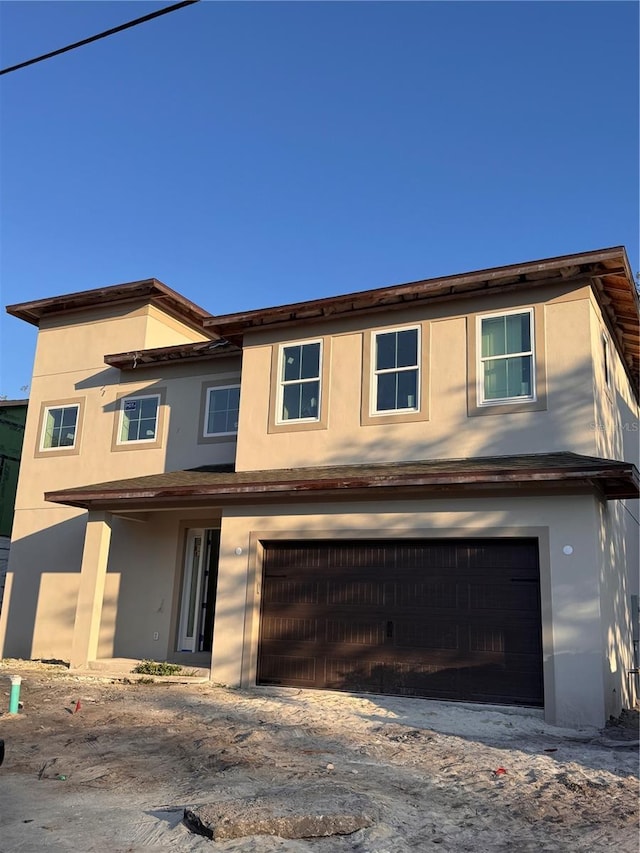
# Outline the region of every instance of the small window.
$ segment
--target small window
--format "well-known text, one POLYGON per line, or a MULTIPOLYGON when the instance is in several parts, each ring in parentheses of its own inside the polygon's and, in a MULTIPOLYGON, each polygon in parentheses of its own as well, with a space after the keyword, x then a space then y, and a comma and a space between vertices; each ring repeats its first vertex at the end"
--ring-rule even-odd
POLYGON ((320 408, 322 347, 319 341, 281 347, 279 375, 279 391, 278 422, 303 421, 319 421, 320 408))
POLYGON ((238 430, 238 422, 240 386, 229 386, 227 387, 214 387, 207 390, 206 406, 204 426, 204 437, 236 434, 238 430))
POLYGON ((124 398, 121 402, 120 424, 118 435, 118 444, 136 442, 153 442, 157 439, 158 415, 160 400, 160 395, 152 395, 124 398))
POLYGON ((535 400, 534 374, 533 323, 533 314, 531 310, 523 312, 486 316, 478 318, 479 326, 479 346, 478 395, 480 405, 517 401, 535 400))
POLYGON ((606 387, 610 390, 612 386, 612 380, 610 364, 610 360, 609 339, 608 335, 603 333, 602 336, 602 354, 604 378, 606 387))
POLYGON ((377 333, 373 336, 372 345, 373 378, 372 413, 387 414, 397 412, 415 412, 419 410, 420 403, 419 396, 420 380, 419 357, 420 341, 418 328, 404 329, 377 333))
POLYGON ((75 448, 76 442, 79 414, 79 404, 65 406, 45 407, 40 448, 41 450, 70 449, 75 448))

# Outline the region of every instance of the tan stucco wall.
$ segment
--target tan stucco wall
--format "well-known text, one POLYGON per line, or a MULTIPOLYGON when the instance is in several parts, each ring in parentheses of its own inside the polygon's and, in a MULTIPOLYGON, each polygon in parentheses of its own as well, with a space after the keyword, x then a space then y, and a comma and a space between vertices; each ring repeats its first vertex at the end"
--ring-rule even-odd
MULTIPOLYGON (((605 670, 604 688, 608 715, 617 715, 622 706, 631 707, 636 697, 624 694, 625 689, 633 690, 636 683, 625 674, 638 663, 633 658, 629 642, 632 630, 631 596, 640 594, 640 503, 636 500, 625 500, 598 505, 598 531, 603 614, 602 637, 609 663, 605 670)), ((640 436, 639 409, 612 335, 605 323, 600 305, 592 293, 590 301, 590 322, 593 366, 594 410, 591 422, 596 444, 595 455, 640 464, 640 436), (610 383, 606 383, 602 340, 603 332, 609 337, 608 356, 610 383)))
MULTIPOLYGON (((372 503, 267 508, 224 511, 214 640, 212 680, 229 685, 253 684, 258 636, 260 596, 260 540, 271 538, 387 538, 409 536, 536 536, 540 550, 546 719, 561 725, 602 725, 607 715, 630 701, 628 671, 631 649, 621 564, 610 556, 620 546, 612 525, 616 513, 625 511, 615 502, 608 505, 606 513, 594 497, 587 496, 512 499, 487 498, 480 504, 467 500, 402 502, 378 512, 372 503), (601 601, 601 592, 619 584, 620 594, 601 601), (574 547, 572 555, 563 554, 565 544, 574 547)), ((170 658, 174 651, 183 558, 184 530, 189 526, 218 526, 219 511, 214 509, 185 512, 157 512, 142 522, 113 519, 97 656, 170 658)), ((6 629, 5 655, 69 659, 87 514, 55 506, 49 510, 23 511, 17 517, 19 572, 10 574, 8 587, 15 606, 3 611, 0 639, 6 629), (33 532, 46 511, 49 530, 33 532)))
POLYGON ((594 396, 594 412, 590 425, 595 434, 596 455, 608 458, 630 461, 638 466, 640 434, 640 409, 632 391, 630 383, 611 333, 605 324, 600 306, 592 294, 590 301, 590 325, 594 396), (609 387, 605 381, 602 337, 604 332, 609 337, 608 362, 611 379, 609 387))
POLYGON ((136 305, 110 305, 60 316, 45 318, 41 321, 37 340, 33 375, 33 379, 48 377, 80 369, 98 371, 105 370, 104 355, 144 347, 148 310, 144 302, 136 305))
POLYGON ((157 660, 171 659, 176 649, 176 634, 183 567, 185 530, 186 526, 215 528, 220 526, 220 511, 212 508, 187 513, 163 512, 148 515, 148 520, 142 523, 116 518, 112 519, 112 542, 107 573, 98 652, 98 658, 119 657, 150 658, 157 660), (154 641, 154 633, 158 633, 158 639, 154 641))
MULTIPOLYGON (((135 307, 108 306, 44 321, 39 332, 18 487, 8 579, 0 624, 0 654, 9 655, 68 658, 72 638, 87 513, 45 502, 43 494, 47 491, 203 465, 234 461, 235 440, 206 444, 198 443, 203 382, 213 377, 236 381, 241 373, 239 357, 172 367, 168 382, 166 366, 123 373, 104 364, 104 354, 138 349, 150 345, 166 345, 204 338, 156 309, 141 304, 135 307), (118 416, 116 401, 120 396, 137 393, 152 393, 164 388, 164 415, 159 446, 113 450, 114 425, 118 416), (83 406, 77 452, 67 454, 39 452, 42 404, 80 401, 83 406)), ((112 602, 116 593, 113 578, 108 576, 104 595, 112 602)), ((117 536, 116 553, 123 543, 140 541, 134 536, 117 536)))
POLYGON ((599 573, 601 593, 601 622, 602 644, 605 653, 604 680, 605 713, 607 718, 612 715, 617 717, 623 707, 634 707, 638 697, 635 693, 636 680, 629 676, 629 671, 637 665, 633 656, 632 632, 631 594, 638 594, 638 575, 639 559, 638 536, 638 522, 622 501, 604 503, 597 502, 597 525, 599 573))
POLYGON ((18 509, 15 514, 7 584, 0 620, 0 656, 51 658, 69 658, 60 652, 70 652, 75 615, 86 520, 86 513, 67 507, 50 506, 46 509, 18 509))
POLYGON ((188 342, 196 342, 210 339, 208 335, 187 325, 173 317, 169 316, 154 305, 148 305, 147 310, 148 319, 145 331, 144 348, 150 348, 176 345, 188 342))
POLYGON ((594 455, 593 390, 590 349, 589 291, 585 287, 576 293, 546 286, 533 293, 533 302, 520 302, 521 297, 507 294, 370 315, 365 318, 332 320, 301 330, 287 328, 250 334, 245 339, 237 469, 242 470, 380 461, 564 451, 594 455), (547 410, 516 411, 480 417, 468 415, 468 396, 467 315, 474 312, 487 313, 544 303, 543 315, 545 331, 544 353, 547 378, 547 410), (413 323, 421 318, 430 322, 430 346, 424 363, 428 372, 429 420, 361 425, 363 334, 367 327, 392 328, 413 323), (322 335, 330 339, 330 379, 323 398, 328 407, 327 428, 266 432, 272 380, 272 351, 279 342, 316 338, 322 335))
POLYGON ((172 378, 168 381, 166 367, 122 372, 102 365, 101 369, 78 367, 72 371, 44 376, 34 376, 25 432, 21 470, 17 490, 16 509, 47 507, 43 497, 46 491, 211 464, 232 462, 235 454, 235 439, 199 445, 202 387, 204 381, 215 377, 220 380, 237 381, 240 374, 239 359, 222 359, 213 363, 201 362, 172 371, 172 378), (114 427, 120 414, 117 401, 121 396, 152 393, 165 393, 159 447, 129 446, 124 449, 113 450, 114 427), (36 459, 40 438, 40 418, 43 402, 58 402, 82 400, 84 404, 80 428, 79 452, 71 454, 41 453, 36 459))
MULTIPOLYGON (((603 628, 600 601, 601 572, 595 499, 588 496, 507 499, 487 498, 481 504, 468 500, 398 502, 391 510, 376 512, 373 504, 318 505, 311 507, 275 506, 259 511, 225 509, 223 517, 218 597, 214 638, 212 679, 228 685, 251 684, 255 677, 260 598, 260 538, 323 538, 339 536, 366 538, 407 536, 534 535, 539 539, 540 554, 545 686, 545 715, 549 722, 565 725, 603 725, 605 717, 604 673, 609 664, 603 657, 601 639, 603 628), (565 544, 574 547, 570 557, 562 552, 565 544), (242 555, 235 555, 236 548, 242 548, 242 555)), ((623 679, 619 671, 606 679, 621 691, 623 679)))
MULTIPOLYGON (((183 562, 185 527, 220 527, 220 511, 214 508, 179 513, 170 511, 147 514, 142 521, 110 518, 111 534, 97 651, 97 658, 120 657, 167 659, 174 654, 183 562)), ((10 572, 7 590, 12 606, 4 608, 0 620, 0 656, 70 660, 88 513, 63 507, 52 507, 46 510, 22 511, 17 516, 15 547, 16 568, 10 572)))

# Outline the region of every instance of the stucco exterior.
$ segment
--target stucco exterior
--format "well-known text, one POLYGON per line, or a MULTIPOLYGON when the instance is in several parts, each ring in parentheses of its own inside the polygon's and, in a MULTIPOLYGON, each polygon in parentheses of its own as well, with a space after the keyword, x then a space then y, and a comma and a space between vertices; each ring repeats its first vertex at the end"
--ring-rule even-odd
POLYGON ((76 506, 46 500, 45 493, 207 466, 235 466, 235 472, 270 471, 370 464, 563 453, 638 464, 638 405, 625 350, 603 309, 597 286, 567 263, 556 278, 466 295, 362 310, 247 327, 237 340, 243 349, 208 358, 188 349, 216 335, 187 311, 166 313, 155 303, 134 298, 89 305, 69 311, 56 301, 42 309, 4 604, 0 618, 0 655, 70 660, 75 667, 110 658, 185 659, 179 636, 187 573, 186 544, 189 530, 220 530, 210 678, 222 684, 255 685, 259 637, 263 540, 533 537, 539 549, 545 716, 550 723, 602 725, 606 717, 635 702, 632 595, 638 595, 638 502, 601 491, 586 478, 577 485, 510 487, 498 483, 488 492, 453 486, 420 494, 399 489, 395 495, 287 500, 218 499, 195 494, 188 499, 168 491, 161 503, 99 500, 76 506), (530 310, 535 330, 535 398, 482 407, 476 392, 478 316, 530 310), (410 327, 420 328, 420 409, 371 416, 371 342, 375 333, 410 327), (321 400, 318 420, 282 423, 276 412, 280 347, 310 340, 322 341, 321 400), (156 441, 129 446, 117 440, 121 399, 146 393, 160 396, 156 441), (202 429, 207 389, 241 386, 237 434, 206 438, 202 429), (44 410, 69 400, 79 407, 80 419, 74 447, 51 452, 42 448, 44 410), (147 352, 146 362, 119 369, 104 362, 107 354, 147 352), (153 355, 157 347, 176 347, 175 356, 153 355))
POLYGON ((574 294, 558 288, 545 288, 534 296, 544 324, 542 356, 548 366, 546 409, 499 413, 484 417, 469 415, 469 383, 468 328, 477 314, 530 306, 532 302, 499 296, 466 301, 461 305, 427 307, 420 312, 420 319, 430 327, 430 347, 423 357, 428 373, 429 418, 412 422, 362 423, 360 401, 363 389, 363 343, 366 330, 396 329, 416 321, 415 309, 371 317, 328 322, 305 329, 305 339, 323 337, 330 342, 327 425, 314 430, 267 432, 263 420, 249 417, 252 411, 268 412, 273 395, 272 352, 280 343, 299 340, 299 329, 279 329, 277 333, 256 332, 245 338, 241 417, 244 428, 239 434, 236 462, 237 470, 306 466, 321 458, 324 464, 383 461, 397 459, 447 458, 520 453, 526 449, 536 452, 568 449, 587 455, 597 455, 597 438, 593 427, 595 398, 592 370, 589 290, 584 288, 574 294))
POLYGON ((217 614, 212 678, 220 683, 249 685, 254 682, 258 634, 260 567, 260 541, 277 539, 398 538, 448 538, 472 536, 495 537, 533 536, 539 540, 540 555, 545 695, 545 717, 551 723, 601 724, 605 680, 609 693, 615 689, 625 705, 632 701, 626 671, 630 665, 628 642, 624 651, 607 635, 607 657, 603 660, 600 638, 610 624, 601 612, 600 593, 601 578, 597 528, 598 512, 596 501, 590 496, 483 500, 481 507, 469 500, 398 502, 391 512, 374 512, 369 505, 322 505, 306 509, 289 506, 270 507, 268 514, 250 515, 250 510, 225 510, 222 526, 224 544, 220 557, 220 575, 226 585, 219 591, 226 605, 217 614), (562 552, 567 545, 574 549, 570 557, 562 552))

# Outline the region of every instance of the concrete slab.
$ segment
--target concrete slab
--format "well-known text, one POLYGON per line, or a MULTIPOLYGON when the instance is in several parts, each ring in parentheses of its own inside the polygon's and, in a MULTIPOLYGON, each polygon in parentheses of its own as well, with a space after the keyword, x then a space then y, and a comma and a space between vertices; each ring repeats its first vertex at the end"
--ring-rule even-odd
POLYGON ((304 786, 285 786, 275 787, 250 797, 220 801, 185 810, 185 823, 190 829, 215 841, 225 840, 254 835, 270 835, 291 839, 347 835, 372 825, 377 819, 377 809, 368 797, 337 784, 321 782, 304 786))

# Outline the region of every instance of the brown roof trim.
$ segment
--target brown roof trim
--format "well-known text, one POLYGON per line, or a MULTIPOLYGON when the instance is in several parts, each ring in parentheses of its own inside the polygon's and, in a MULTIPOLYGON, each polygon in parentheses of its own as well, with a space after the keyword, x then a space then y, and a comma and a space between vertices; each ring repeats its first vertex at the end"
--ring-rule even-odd
POLYGON ((634 281, 624 247, 614 247, 596 251, 510 265, 422 280, 301 302, 217 316, 210 316, 205 322, 206 326, 217 331, 228 328, 238 333, 253 328, 303 320, 315 320, 374 307, 385 308, 414 299, 448 295, 452 298, 458 298, 500 283, 527 284, 565 280, 578 274, 581 266, 603 264, 603 272, 616 272, 634 281))
POLYGON ((214 340, 134 351, 116 354, 106 355, 104 359, 105 363, 121 370, 132 370, 163 363, 181 361, 202 361, 241 355, 241 348, 224 340, 214 340))
POLYGON ((155 278, 115 285, 27 302, 7 306, 6 310, 9 314, 32 324, 38 326, 43 318, 56 315, 63 315, 106 304, 121 304, 143 300, 151 303, 198 330, 203 331, 203 323, 209 313, 155 278))
POLYGON ((0 408, 9 407, 24 407, 28 406, 29 399, 21 399, 19 400, 0 400, 0 408))
POLYGON ((375 499, 395 490, 425 493, 443 491, 465 493, 470 488, 510 489, 526 486, 531 488, 568 487, 588 488, 606 499, 636 498, 640 495, 638 471, 633 464, 581 456, 570 452, 520 456, 391 464, 361 465, 263 471, 231 472, 205 468, 150 476, 45 493, 47 501, 85 508, 176 506, 197 503, 237 503, 252 504, 272 500, 352 497, 375 499))
POLYGON ((205 328, 239 344, 246 332, 269 328, 312 323, 347 314, 364 314, 403 308, 418 301, 438 302, 456 300, 480 294, 518 290, 551 284, 571 282, 577 285, 592 285, 599 301, 635 393, 640 382, 640 301, 624 246, 593 251, 470 272, 285 305, 212 317, 205 321, 205 328))

